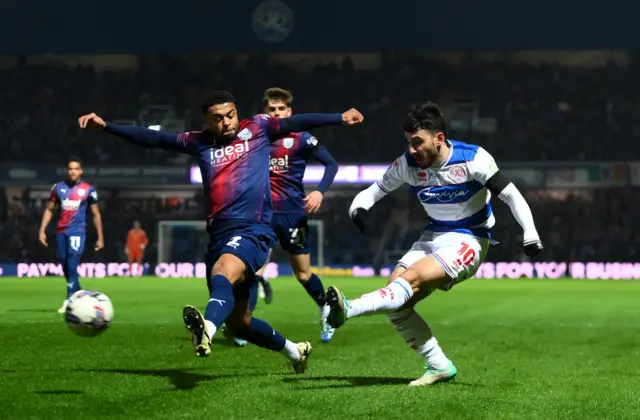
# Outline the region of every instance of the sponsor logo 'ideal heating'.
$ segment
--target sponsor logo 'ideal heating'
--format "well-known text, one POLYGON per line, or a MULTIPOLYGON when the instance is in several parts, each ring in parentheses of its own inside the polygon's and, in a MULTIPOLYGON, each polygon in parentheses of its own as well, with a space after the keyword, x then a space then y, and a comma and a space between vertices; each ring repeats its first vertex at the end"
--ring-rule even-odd
POLYGON ((284 155, 286 156, 279 158, 275 158, 275 157, 270 159, 270 171, 276 173, 287 172, 289 168, 288 159, 288 155, 284 155))
POLYGON ((64 210, 78 210, 83 200, 79 200, 67 199, 66 198, 61 201, 61 208, 64 210))
POLYGON ((210 149, 210 162, 212 167, 215 167, 225 165, 241 158, 246 155, 249 151, 249 143, 247 139, 243 142, 235 143, 219 149, 210 149))

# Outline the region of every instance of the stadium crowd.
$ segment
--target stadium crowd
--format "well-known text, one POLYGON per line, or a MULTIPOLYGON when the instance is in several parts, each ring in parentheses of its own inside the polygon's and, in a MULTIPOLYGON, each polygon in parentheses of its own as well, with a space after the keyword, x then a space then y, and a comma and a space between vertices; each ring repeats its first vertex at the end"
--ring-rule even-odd
MULTIPOLYGON (((231 59, 219 61, 214 67, 194 59, 142 56, 137 71, 99 72, 85 65, 74 68, 21 66, 0 71, 0 88, 4 95, 0 105, 0 154, 3 162, 63 164, 71 151, 87 164, 167 164, 171 153, 151 152, 106 135, 99 140, 80 135, 74 117, 92 110, 111 120, 128 120, 140 125, 153 124, 147 104, 166 104, 172 118, 185 121, 185 129, 198 129, 201 123, 197 104, 203 92, 220 86, 235 92, 240 108, 247 115, 260 112, 262 91, 273 84, 294 90, 294 112, 335 112, 354 106, 364 113, 367 123, 355 130, 319 129, 318 136, 340 163, 388 163, 404 151, 401 122, 411 101, 437 100, 449 118, 456 118, 460 103, 477 103, 478 116, 495 120, 495 130, 474 130, 458 125, 453 128, 450 137, 482 145, 500 161, 538 161, 625 160, 639 147, 640 123, 640 83, 635 75, 640 63, 634 60, 625 69, 612 63, 600 68, 584 69, 517 63, 486 63, 469 60, 457 67, 423 58, 386 57, 379 70, 356 70, 348 58, 340 63, 319 64, 306 72, 283 66, 270 68, 263 57, 253 57, 241 68, 231 59)), ((635 189, 622 188, 598 189, 560 199, 539 191, 526 192, 546 248, 542 259, 549 261, 635 261, 640 255, 640 241, 631 234, 640 227, 633 209, 640 196, 635 189)), ((369 238, 363 238, 352 226, 345 212, 356 190, 351 194, 329 195, 318 217, 325 221, 325 262, 337 264, 369 264, 383 260, 382 250, 407 250, 422 227, 425 214, 408 191, 383 200, 371 214, 369 238), (393 235, 384 235, 394 225, 393 235)), ((115 188, 101 202, 107 246, 100 254, 88 248, 84 259, 99 261, 123 260, 125 235, 134 220, 139 220, 150 236, 151 245, 145 258, 156 261, 157 221, 200 218, 200 191, 191 199, 123 198, 115 188)), ((28 188, 20 198, 0 193, 0 261, 9 262, 55 260, 55 246, 44 249, 37 242, 37 231, 44 206, 43 200, 30 198, 28 188)), ((488 261, 521 261, 520 230, 506 206, 494 199, 498 222, 493 234, 500 244, 490 250, 488 261)))
POLYGON ((452 130, 451 137, 484 145, 500 160, 619 160, 628 157, 618 151, 638 149, 637 137, 640 133, 640 105, 637 101, 640 85, 636 76, 637 61, 622 69, 613 63, 601 68, 583 69, 516 63, 487 63, 470 60, 458 67, 422 58, 386 57, 379 70, 356 70, 349 58, 340 63, 318 64, 309 73, 282 66, 267 69, 265 57, 255 57, 239 68, 230 57, 213 66, 194 59, 142 56, 137 71, 97 72, 92 67, 63 68, 22 66, 0 72, 0 88, 3 93, 0 112, 0 154, 5 161, 22 162, 60 163, 72 149, 88 163, 163 163, 171 155, 164 153, 151 153, 106 137, 98 142, 80 136, 74 117, 91 110, 111 120, 125 119, 143 125, 152 123, 148 104, 169 104, 173 117, 186 121, 185 129, 198 129, 201 125, 198 104, 204 91, 222 87, 234 92, 245 115, 260 112, 262 93, 266 87, 277 85, 294 90, 296 112, 336 112, 355 106, 365 114, 368 123, 356 130, 319 129, 319 138, 341 162, 387 162, 404 149, 400 123, 412 101, 436 100, 449 118, 455 118, 459 109, 454 104, 471 100, 478 104, 479 117, 496 118, 495 130, 471 132, 464 125, 452 130), (617 143, 616 148, 601 145, 617 143))
MULTIPOLYGON (((545 251, 539 260, 550 261, 635 261, 640 259, 640 240, 632 234, 640 229, 640 222, 635 212, 640 202, 640 189, 619 188, 597 189, 574 194, 568 193, 565 199, 559 200, 539 191, 526 191, 525 195, 531 206, 541 237, 545 243, 545 251)), ((400 191, 384 199, 376 205, 369 216, 370 231, 365 238, 352 226, 346 211, 355 192, 351 195, 328 196, 317 218, 325 222, 324 263, 369 265, 382 262, 376 258, 381 238, 386 238, 383 247, 386 251, 405 252, 417 238, 424 224, 425 217, 419 203, 406 191, 400 191), (393 234, 383 235, 388 228, 393 234)), ((102 252, 94 252, 89 246, 83 258, 88 261, 125 261, 124 249, 126 234, 134 220, 139 220, 149 235, 150 247, 145 257, 148 262, 155 262, 157 253, 157 222, 163 220, 198 219, 200 214, 200 192, 192 199, 168 198, 131 199, 119 197, 116 193, 100 201, 103 217, 106 246, 102 252)), ((44 248, 37 243, 37 234, 44 203, 43 199, 33 199, 26 196, 7 199, 4 191, 0 190, 0 240, 4 245, 0 250, 0 262, 55 261, 55 246, 44 248)), ((522 253, 520 228, 512 216, 508 207, 498 200, 493 200, 497 221, 493 234, 500 244, 491 248, 487 261, 520 261, 526 258, 522 253)), ((89 243, 95 240, 95 232, 89 220, 89 243)), ((54 244, 55 222, 50 227, 49 243, 54 244)), ((195 258, 200 258, 200 251, 196 250, 190 254, 195 258)), ((312 251, 315 255, 315 241, 311 240, 312 251)))

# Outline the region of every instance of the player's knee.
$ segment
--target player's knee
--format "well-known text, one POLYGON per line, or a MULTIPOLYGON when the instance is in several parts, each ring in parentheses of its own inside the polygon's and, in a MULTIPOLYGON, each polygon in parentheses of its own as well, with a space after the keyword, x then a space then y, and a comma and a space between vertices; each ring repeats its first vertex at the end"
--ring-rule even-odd
POLYGON ((243 280, 245 269, 245 264, 238 258, 229 254, 223 254, 215 263, 211 271, 211 276, 221 275, 227 278, 232 283, 243 280))
POLYGON ((310 270, 308 271, 297 271, 295 272, 295 276, 300 283, 305 283, 310 279, 311 275, 311 271, 310 270))
POLYGON ((409 267, 408 269, 403 272, 391 281, 390 279, 390 283, 394 281, 399 278, 404 279, 412 288, 415 293, 419 288, 421 283, 421 279, 418 271, 409 267))
POLYGON ((398 265, 394 270, 390 276, 387 282, 387 285, 394 281, 399 277, 402 276, 407 269, 406 267, 398 265))

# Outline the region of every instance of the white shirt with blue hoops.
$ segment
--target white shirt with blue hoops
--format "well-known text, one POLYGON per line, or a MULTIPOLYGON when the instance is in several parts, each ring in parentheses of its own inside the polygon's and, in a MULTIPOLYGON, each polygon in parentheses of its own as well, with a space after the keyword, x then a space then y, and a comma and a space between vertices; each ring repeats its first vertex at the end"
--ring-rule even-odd
MULTIPOLYGON (((429 220, 425 230, 436 232, 456 232, 484 238, 490 238, 490 229, 495 225, 495 219, 490 202, 491 194, 484 185, 498 170, 496 162, 486 150, 479 146, 448 139, 449 155, 442 164, 424 169, 419 167, 411 155, 406 153, 394 161, 382 178, 375 183, 384 195, 407 183, 422 204, 429 220)), ((375 202, 382 197, 374 197, 375 202)))

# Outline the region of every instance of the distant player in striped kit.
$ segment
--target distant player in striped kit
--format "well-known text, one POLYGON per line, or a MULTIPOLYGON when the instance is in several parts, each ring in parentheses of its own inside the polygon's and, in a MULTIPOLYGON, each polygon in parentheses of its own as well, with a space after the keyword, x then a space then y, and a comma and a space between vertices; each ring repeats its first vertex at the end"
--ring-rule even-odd
POLYGON ((481 147, 447 139, 447 128, 443 115, 434 103, 426 103, 415 106, 404 121, 404 129, 409 151, 394 161, 381 179, 356 196, 349 210, 350 218, 362 233, 366 231, 365 215, 374 204, 390 192, 405 184, 414 192, 423 205, 428 221, 424 232, 408 253, 401 258, 386 287, 352 300, 347 299, 334 285, 327 290, 327 299, 331 309, 328 321, 337 328, 353 317, 378 313, 387 313, 390 321, 408 344, 425 359, 426 371, 422 377, 411 382, 410 386, 423 386, 449 380, 456 376, 457 368, 444 354, 427 323, 414 309, 415 304, 437 290, 449 291, 454 285, 474 276, 486 255, 491 241, 490 229, 495 225, 490 199, 492 193, 509 205, 515 218, 523 229, 523 244, 525 253, 530 256, 537 256, 543 249, 529 206, 514 184, 501 173, 492 156, 481 147))
POLYGON ((98 205, 98 198, 96 188, 80 179, 83 173, 81 159, 73 158, 67 162, 68 179, 54 184, 51 190, 50 199, 43 214, 39 234, 39 241, 44 247, 48 246, 46 234, 46 229, 53 216, 54 209, 60 206, 60 215, 57 225, 57 233, 56 237, 58 257, 67 282, 67 294, 59 313, 64 313, 69 302, 69 297, 82 288, 81 287, 77 270, 85 247, 86 233, 86 215, 89 207, 92 213, 98 239, 93 249, 100 250, 104 247, 104 242, 101 215, 98 205))

